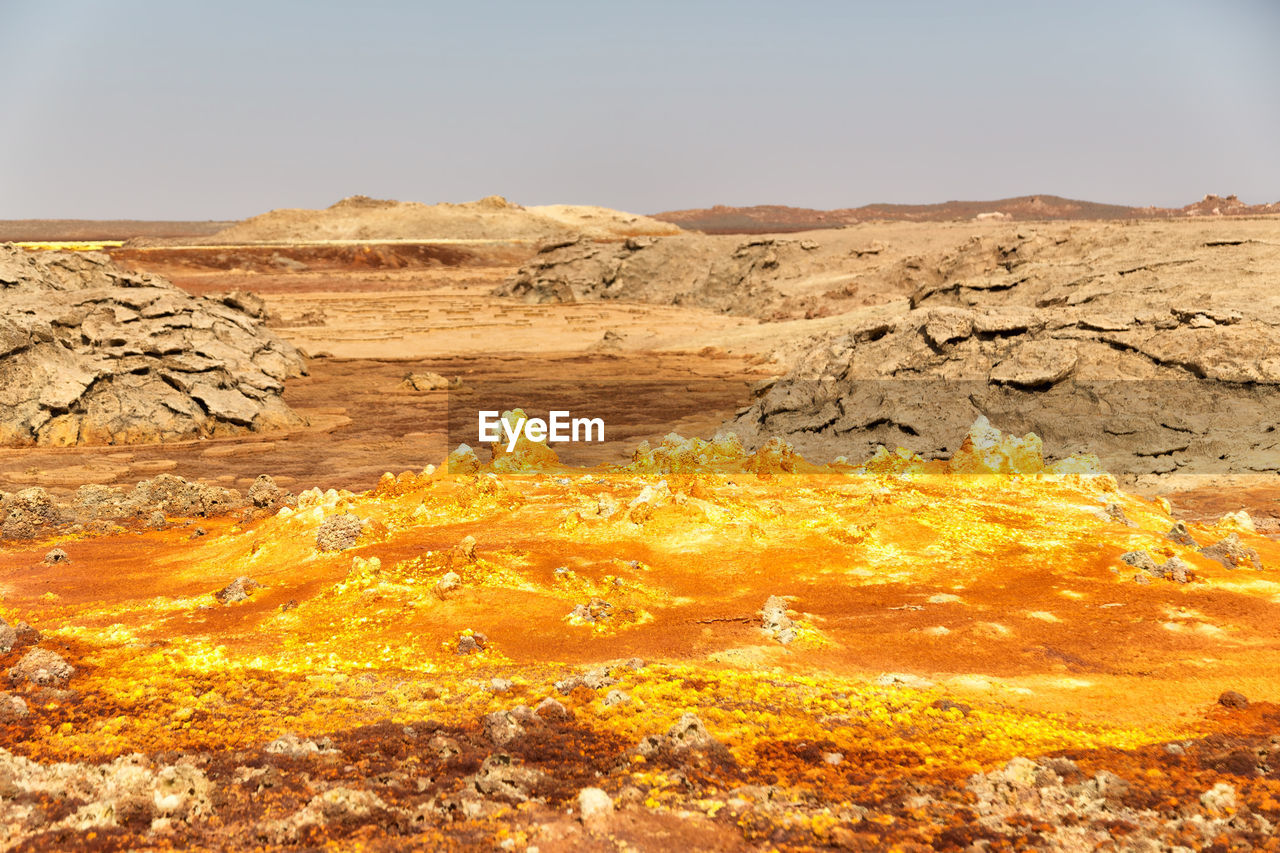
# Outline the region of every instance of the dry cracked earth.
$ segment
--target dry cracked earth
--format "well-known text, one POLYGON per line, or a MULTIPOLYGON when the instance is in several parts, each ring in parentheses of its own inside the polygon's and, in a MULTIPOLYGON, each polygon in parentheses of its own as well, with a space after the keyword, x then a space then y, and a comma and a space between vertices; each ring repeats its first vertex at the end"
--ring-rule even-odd
MULTIPOLYGON (((538 245, 473 233, 444 243, 351 241, 336 227, 439 212, 358 199, 315 217, 289 212, 234 227, 245 246, 208 234, 196 245, 125 244, 111 255, 5 255, 0 392, 12 395, 0 468, 0 837, 4 849, 1007 850, 1244 850, 1280 848, 1280 554, 1272 393, 1280 230, 1273 217, 1215 222, 881 223, 782 237, 632 234, 564 238, 565 222, 637 223, 622 215, 556 210, 551 238, 538 245), (465 432, 477 406, 543 413, 563 400, 602 412, 612 432, 603 446, 482 448, 465 432), (74 387, 36 378, 54 361, 73 365, 74 387), (328 243, 281 239, 300 218, 328 243), (889 392, 914 379, 916 397, 889 392)), ((487 199, 479 210, 506 221, 523 210, 487 199)))

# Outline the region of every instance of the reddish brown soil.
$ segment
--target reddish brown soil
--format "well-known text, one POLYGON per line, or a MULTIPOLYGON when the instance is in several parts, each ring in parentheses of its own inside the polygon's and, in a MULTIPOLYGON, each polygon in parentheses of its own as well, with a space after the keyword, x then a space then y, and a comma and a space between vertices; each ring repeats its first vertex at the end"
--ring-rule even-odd
POLYGON ((444 460, 447 442, 476 444, 476 411, 482 407, 503 410, 521 406, 532 416, 554 406, 605 420, 607 442, 560 449, 567 462, 590 465, 602 462, 625 462, 640 440, 658 440, 674 429, 686 435, 710 436, 749 397, 749 383, 758 379, 744 361, 735 358, 676 354, 514 354, 407 360, 312 360, 310 376, 288 382, 285 402, 312 420, 312 427, 300 431, 146 446, 0 449, 0 490, 13 491, 36 484, 63 494, 84 483, 131 484, 162 471, 245 490, 259 474, 270 473, 284 489, 341 488, 359 491, 373 487, 384 472, 417 471, 444 460), (463 380, 462 390, 416 393, 400 386, 406 373, 428 371, 463 380))
POLYGON ((183 275, 195 272, 226 271, 242 275, 246 273, 307 271, 361 272, 410 268, 498 266, 519 263, 535 251, 537 247, 500 241, 427 243, 343 243, 310 245, 151 247, 127 246, 109 250, 113 260, 127 267, 155 272, 183 284, 183 275))

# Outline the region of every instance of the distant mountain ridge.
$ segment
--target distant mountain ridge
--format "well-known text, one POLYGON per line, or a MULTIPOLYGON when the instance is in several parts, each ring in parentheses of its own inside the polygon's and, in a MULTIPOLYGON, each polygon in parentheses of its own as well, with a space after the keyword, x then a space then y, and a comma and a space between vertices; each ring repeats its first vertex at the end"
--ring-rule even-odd
POLYGON ((718 205, 711 208, 679 210, 654 214, 652 218, 676 224, 685 229, 713 233, 771 233, 840 227, 866 221, 887 220, 932 222, 976 219, 1039 220, 1108 220, 1280 214, 1280 202, 1250 206, 1233 195, 1223 197, 1209 194, 1200 201, 1181 208, 1133 207, 1069 199, 1051 195, 1022 196, 990 201, 952 201, 930 204, 872 204, 855 208, 824 210, 776 205, 733 207, 718 205))

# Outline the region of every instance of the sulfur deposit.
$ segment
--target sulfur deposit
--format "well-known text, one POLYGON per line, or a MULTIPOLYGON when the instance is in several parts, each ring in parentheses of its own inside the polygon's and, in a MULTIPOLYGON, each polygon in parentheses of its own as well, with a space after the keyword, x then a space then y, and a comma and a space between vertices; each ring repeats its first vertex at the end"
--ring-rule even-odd
POLYGON ((1013 437, 978 421, 943 461, 884 447, 866 459, 816 466, 779 439, 750 452, 728 435, 709 441, 676 437, 638 447, 631 464, 582 470, 561 466, 550 448, 525 440, 511 452, 456 451, 442 468, 388 475, 368 494, 313 489, 245 516, 172 514, 160 529, 127 520, 96 534, 48 527, 0 551, 4 625, 24 625, 0 657, 0 840, 29 850, 88 846, 193 848, 339 846, 564 850, 652 843, 707 848, 1096 848, 1120 831, 1133 849, 1273 844, 1280 808, 1274 735, 1280 674, 1263 662, 1274 656, 1280 548, 1234 516, 1210 525, 1175 522, 1165 505, 1129 496, 1089 457, 1045 463, 1037 436, 1013 437))

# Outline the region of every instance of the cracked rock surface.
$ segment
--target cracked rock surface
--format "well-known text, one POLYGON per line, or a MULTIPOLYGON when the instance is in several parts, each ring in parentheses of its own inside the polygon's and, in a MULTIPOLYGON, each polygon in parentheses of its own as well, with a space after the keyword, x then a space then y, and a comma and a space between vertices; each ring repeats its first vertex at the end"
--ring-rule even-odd
POLYGON ((749 239, 683 234, 663 237, 632 237, 621 243, 609 244, 578 240, 550 244, 495 291, 495 295, 518 297, 532 304, 620 299, 665 304, 694 306, 730 314, 755 315, 778 303, 781 295, 774 286, 783 259, 805 254, 795 240, 749 239))
POLYGON ((297 349, 274 335, 235 299, 225 301, 191 296, 158 276, 122 270, 101 254, 27 251, 0 245, 0 446, 144 443, 207 437, 301 425, 302 419, 282 402, 285 379, 306 373, 297 349))
POLYGON ((750 449, 777 435, 785 438, 810 459, 865 458, 879 445, 906 448, 927 458, 945 458, 957 449, 935 437, 961 435, 980 415, 1007 432, 1039 434, 1049 457, 1094 452, 1113 473, 1135 474, 1268 472, 1280 469, 1280 353, 1273 344, 1280 332, 1280 298, 1264 280, 1267 258, 1249 256, 1250 269, 1241 269, 1233 246, 1190 241, 1190 233, 1150 234, 1117 227, 1087 231, 1061 226, 1032 226, 974 237, 949 250, 902 264, 910 298, 847 313, 836 331, 812 340, 783 377, 757 388, 757 400, 728 425, 750 449))

